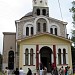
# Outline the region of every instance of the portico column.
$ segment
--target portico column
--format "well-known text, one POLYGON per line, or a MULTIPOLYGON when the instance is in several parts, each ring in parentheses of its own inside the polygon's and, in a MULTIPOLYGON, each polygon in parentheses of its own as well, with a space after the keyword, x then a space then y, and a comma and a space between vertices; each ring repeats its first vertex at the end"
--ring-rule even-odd
POLYGON ((36 45, 36 69, 39 68, 39 45, 36 45))
POLYGON ((40 56, 40 52, 39 55, 39 70, 40 68, 40 62, 41 64, 40 56))
POLYGON ((56 68, 56 45, 53 45, 53 50, 54 62, 56 68))

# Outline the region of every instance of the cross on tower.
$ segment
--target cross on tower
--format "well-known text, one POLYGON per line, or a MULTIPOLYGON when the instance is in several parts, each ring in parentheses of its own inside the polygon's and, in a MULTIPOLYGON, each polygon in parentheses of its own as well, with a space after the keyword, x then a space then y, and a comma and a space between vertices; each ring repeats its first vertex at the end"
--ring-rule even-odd
POLYGON ((39 2, 42 3, 42 0, 39 2))

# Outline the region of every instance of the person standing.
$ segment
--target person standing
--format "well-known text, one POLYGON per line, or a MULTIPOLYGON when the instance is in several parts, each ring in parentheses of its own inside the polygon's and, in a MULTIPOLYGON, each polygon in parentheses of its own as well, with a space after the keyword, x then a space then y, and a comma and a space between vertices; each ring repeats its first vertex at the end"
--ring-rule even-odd
POLYGON ((17 67, 16 70, 14 72, 15 75, 19 75, 19 71, 17 67))
POLYGON ((40 70, 40 75, 43 75, 44 74, 44 70, 42 70, 44 69, 40 70))
POLYGON ((41 61, 40 66, 40 75, 43 75, 44 71, 44 67, 41 61))
POLYGON ((64 69, 62 65, 61 70, 61 75, 65 75, 64 69))
POLYGON ((58 67, 54 68, 52 75, 58 75, 58 71, 57 68, 58 67))
POLYGON ((32 75, 32 72, 30 68, 28 68, 28 70, 27 75, 32 75))
POLYGON ((69 66, 68 68, 68 75, 73 75, 73 72, 71 68, 69 66))
POLYGON ((41 61, 40 66, 40 70, 44 69, 44 67, 41 61))
POLYGON ((44 67, 44 75, 47 75, 47 69, 48 68, 44 67))
POLYGON ((64 71, 65 75, 69 75, 68 74, 67 71, 68 73, 68 68, 66 66, 64 71))
POLYGON ((9 75, 9 72, 8 67, 6 67, 4 73, 5 75, 9 75))
POLYGON ((53 64, 51 66, 53 71, 55 68, 55 63, 51 63, 53 64))
POLYGON ((19 75, 24 75, 24 72, 22 68, 20 68, 19 73, 19 75))

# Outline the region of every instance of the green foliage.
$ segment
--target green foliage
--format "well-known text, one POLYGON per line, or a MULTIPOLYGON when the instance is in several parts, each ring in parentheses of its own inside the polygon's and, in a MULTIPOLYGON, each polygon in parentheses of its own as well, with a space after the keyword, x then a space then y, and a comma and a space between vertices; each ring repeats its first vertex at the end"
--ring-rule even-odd
POLYGON ((0 53, 0 72, 2 68, 2 55, 0 53))
POLYGON ((72 2, 72 3, 75 8, 75 1, 72 2))
POLYGON ((72 30, 72 38, 75 37, 75 30, 72 30))
POLYGON ((71 47, 72 53, 72 65, 75 65, 75 49, 72 45, 71 47))
POLYGON ((75 7, 72 7, 70 10, 70 12, 74 13, 75 11, 75 7))
MULTIPOLYGON (((70 12, 72 12, 73 23, 72 21, 73 25, 74 29, 75 28, 75 1, 73 1, 72 4, 72 9, 71 7, 70 12)), ((74 43, 75 41, 75 31, 73 28, 72 33, 72 37, 71 39, 74 43)))
POLYGON ((72 37, 71 39, 74 43, 75 41, 75 37, 72 37))
POLYGON ((70 12, 75 13, 75 1, 73 1, 72 4, 72 9, 71 7, 70 12))
POLYGON ((70 12, 72 12, 72 15, 74 27, 75 27, 75 1, 73 1, 72 4, 72 9, 71 7, 70 12))
POLYGON ((72 45, 71 48, 71 50, 75 50, 75 49, 72 45))
MULTIPOLYGON (((72 54, 72 65, 75 65, 75 31, 73 28, 72 32, 72 36, 71 40, 73 41, 74 45, 74 46, 71 46, 72 54)), ((74 29, 75 28, 75 1, 73 1, 72 4, 72 9, 71 7, 70 12, 72 12, 73 23, 72 21, 73 25, 74 29)))
POLYGON ((0 75, 2 75, 2 72, 0 72, 0 75))
POLYGON ((75 20, 75 12, 72 17, 73 19, 74 22, 75 20))

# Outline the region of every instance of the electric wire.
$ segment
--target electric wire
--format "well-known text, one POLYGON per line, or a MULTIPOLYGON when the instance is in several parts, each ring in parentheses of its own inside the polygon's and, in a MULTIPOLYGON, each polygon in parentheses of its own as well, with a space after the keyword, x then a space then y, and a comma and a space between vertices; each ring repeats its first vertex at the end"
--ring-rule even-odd
POLYGON ((59 7, 61 16, 62 22, 63 20, 62 11, 61 10, 60 1, 58 0, 59 7))

